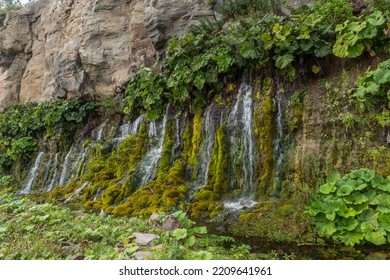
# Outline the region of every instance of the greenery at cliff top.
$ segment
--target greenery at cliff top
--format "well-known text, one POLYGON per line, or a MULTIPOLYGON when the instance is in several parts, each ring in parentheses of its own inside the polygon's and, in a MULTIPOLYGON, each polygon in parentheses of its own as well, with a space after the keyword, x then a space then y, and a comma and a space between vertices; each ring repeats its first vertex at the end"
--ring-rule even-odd
POLYGON ((193 113, 202 108, 218 95, 229 80, 234 81, 245 72, 272 69, 288 80, 294 80, 297 76, 296 69, 304 60, 315 75, 321 71, 321 58, 333 55, 342 58, 356 58, 366 54, 373 56, 378 52, 388 52, 390 26, 389 13, 378 9, 365 10, 358 16, 353 15, 349 1, 335 0, 333 1, 318 1, 311 7, 306 6, 293 12, 290 16, 284 16, 269 14, 260 17, 255 15, 226 22, 204 22, 199 26, 193 27, 192 31, 178 38, 173 38, 168 47, 162 73, 154 73, 151 69, 145 68, 134 74, 126 89, 128 105, 125 112, 133 116, 144 113, 152 120, 156 120, 163 115, 167 103, 182 107, 187 106, 193 113))

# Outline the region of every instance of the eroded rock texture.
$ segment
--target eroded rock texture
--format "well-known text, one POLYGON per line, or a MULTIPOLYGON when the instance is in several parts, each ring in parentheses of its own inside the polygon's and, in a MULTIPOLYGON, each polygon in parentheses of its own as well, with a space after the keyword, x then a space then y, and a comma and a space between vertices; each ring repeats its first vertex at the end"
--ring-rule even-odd
POLYGON ((170 37, 180 35, 192 24, 198 22, 201 17, 212 15, 207 0, 164 0, 160 1, 152 0, 42 0, 29 8, 14 12, 0 15, 0 111, 14 102, 41 101, 53 98, 69 98, 91 93, 112 95, 129 79, 132 72, 143 66, 153 66, 157 58, 157 51, 162 54, 170 37))

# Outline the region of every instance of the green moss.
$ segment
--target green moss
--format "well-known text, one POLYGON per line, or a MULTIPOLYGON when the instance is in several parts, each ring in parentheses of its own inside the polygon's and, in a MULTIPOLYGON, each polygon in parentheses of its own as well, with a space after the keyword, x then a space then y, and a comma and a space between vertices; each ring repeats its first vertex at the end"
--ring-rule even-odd
POLYGON ((191 143, 192 137, 192 132, 190 124, 190 122, 188 122, 186 126, 185 130, 183 134, 183 147, 182 158, 187 162, 191 161, 190 160, 192 147, 191 143))
POLYGON ((208 175, 208 180, 207 185, 194 194, 194 200, 190 207, 191 216, 195 218, 199 218, 207 216, 211 218, 217 215, 222 209, 222 205, 218 202, 223 194, 228 191, 229 181, 229 174, 228 170, 229 162, 229 154, 226 136, 226 126, 224 125, 217 129, 211 159, 208 175))
POLYGON ((255 133, 258 143, 260 158, 260 164, 259 168, 260 172, 259 178, 257 183, 258 187, 258 194, 260 198, 263 197, 271 192, 270 186, 272 185, 274 170, 274 137, 275 133, 274 116, 274 106, 272 96, 273 81, 270 77, 263 80, 263 88, 258 92, 257 97, 259 101, 259 104, 255 106, 254 112, 255 118, 255 133))
POLYGON ((195 114, 193 121, 193 128, 191 144, 191 149, 190 156, 188 162, 194 169, 196 169, 198 162, 198 157, 201 143, 202 139, 202 117, 201 112, 199 112, 195 114))
POLYGON ((119 215, 142 215, 163 212, 168 212, 177 207, 187 194, 188 190, 184 183, 185 181, 185 165, 183 161, 177 160, 169 170, 168 172, 164 172, 160 171, 160 173, 156 180, 151 182, 138 190, 123 203, 117 206, 113 211, 114 214, 119 215))
POLYGON ((166 130, 166 131, 162 152, 161 157, 159 162, 159 166, 158 177, 163 176, 169 169, 171 164, 172 150, 172 149, 174 145, 174 141, 172 138, 172 126, 168 124, 166 130))

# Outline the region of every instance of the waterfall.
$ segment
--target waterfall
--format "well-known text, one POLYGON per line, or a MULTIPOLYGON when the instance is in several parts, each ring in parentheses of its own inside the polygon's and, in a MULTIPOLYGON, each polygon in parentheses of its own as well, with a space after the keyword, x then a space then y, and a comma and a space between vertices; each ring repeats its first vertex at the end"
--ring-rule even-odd
POLYGON ((138 131, 140 127, 140 126, 144 120, 144 116, 142 115, 141 114, 132 124, 131 122, 127 122, 121 125, 119 129, 120 133, 119 137, 113 139, 114 142, 119 142, 123 140, 125 138, 130 135, 136 134, 138 131))
POLYGON ((154 122, 150 122, 148 132, 148 136, 149 138, 153 138, 157 137, 157 130, 156 123, 154 122))
POLYGON ((21 194, 29 194, 31 191, 34 180, 38 169, 40 164, 41 159, 44 153, 45 152, 39 152, 36 159, 33 167, 30 171, 28 178, 27 183, 23 190, 20 191, 21 194))
POLYGON ((142 160, 139 165, 139 172, 138 174, 141 179, 141 183, 140 186, 144 186, 155 178, 157 172, 158 162, 161 157, 166 133, 166 127, 168 116, 168 106, 166 112, 163 119, 161 131, 159 136, 157 138, 157 127, 156 130, 156 134, 154 134, 154 127, 156 123, 152 122, 149 127, 149 135, 156 135, 157 139, 157 144, 150 150, 147 153, 142 160))
POLYGON ((61 172, 59 184, 60 186, 64 186, 66 182, 69 166, 69 162, 71 154, 73 150, 73 146, 72 146, 66 155, 64 160, 63 167, 61 172))
POLYGON ((64 202, 66 204, 70 202, 72 198, 76 196, 85 188, 86 188, 89 183, 90 182, 84 182, 84 184, 73 192, 64 202))
POLYGON ((226 208, 235 210, 239 210, 243 208, 254 206, 257 202, 253 200, 255 195, 254 181, 255 171, 255 149, 253 127, 253 105, 252 94, 253 90, 250 84, 243 82, 239 89, 236 102, 230 112, 228 118, 228 128, 231 151, 231 156, 234 168, 238 169, 243 175, 234 174, 237 178, 231 182, 231 189, 240 189, 239 193, 235 200, 231 200, 225 201, 224 206, 226 208))
POLYGON ((180 146, 180 119, 178 118, 177 117, 175 122, 176 130, 176 141, 175 145, 176 147, 180 146))
POLYGON ((102 139, 103 135, 103 130, 106 125, 106 123, 103 123, 100 127, 97 133, 96 141, 98 141, 102 139))
POLYGON ((204 186, 207 182, 208 173, 214 141, 215 132, 216 128, 212 116, 212 106, 210 106, 205 110, 204 123, 203 127, 204 129, 203 135, 204 135, 200 153, 200 157, 198 173, 198 177, 195 189, 196 190, 204 186))
POLYGON ((72 172, 71 177, 72 179, 80 175, 83 170, 85 161, 86 161, 86 157, 89 151, 89 149, 88 148, 84 149, 83 147, 83 150, 81 154, 77 157, 76 162, 72 165, 71 172, 72 172))
POLYGON ((57 171, 58 167, 58 159, 59 153, 56 153, 55 156, 54 161, 54 165, 53 167, 54 173, 52 177, 51 181, 47 190, 47 191, 51 191, 54 188, 57 176, 58 170, 57 171))

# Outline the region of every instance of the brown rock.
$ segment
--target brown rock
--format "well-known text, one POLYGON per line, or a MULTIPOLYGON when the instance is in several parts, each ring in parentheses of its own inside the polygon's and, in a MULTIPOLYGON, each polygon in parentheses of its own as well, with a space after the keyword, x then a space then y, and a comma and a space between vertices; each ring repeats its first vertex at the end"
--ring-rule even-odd
POLYGON ((162 227, 162 229, 169 231, 169 230, 173 230, 179 228, 180 224, 181 223, 177 220, 178 219, 172 216, 170 216, 163 222, 162 227))

